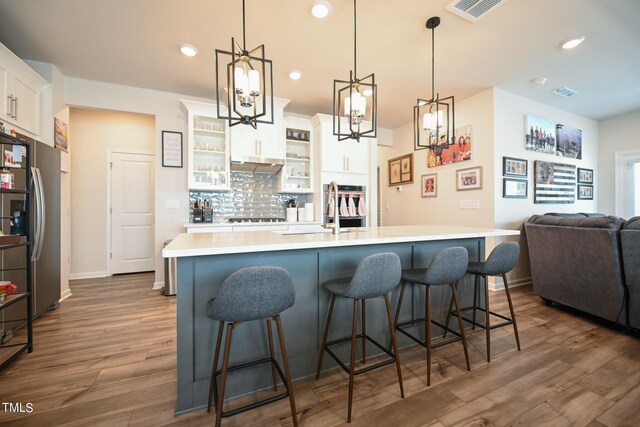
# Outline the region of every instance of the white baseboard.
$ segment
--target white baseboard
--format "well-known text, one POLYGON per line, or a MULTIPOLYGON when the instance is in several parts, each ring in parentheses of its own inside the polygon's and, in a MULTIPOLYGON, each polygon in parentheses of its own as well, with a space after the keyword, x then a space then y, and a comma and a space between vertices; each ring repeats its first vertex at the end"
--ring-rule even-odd
POLYGON ((153 290, 160 290, 164 288, 164 283, 163 281, 161 282, 154 282, 153 286, 153 290))
MULTIPOLYGON (((501 277, 493 277, 493 276, 489 278, 489 290, 494 291, 500 291, 504 290, 504 285, 503 281, 501 277)), ((531 285, 532 281, 531 277, 524 277, 526 278, 512 279, 509 280, 509 284, 510 288, 519 287, 517 286, 531 285)))
POLYGON ((69 277, 70 280, 88 279, 95 278, 100 278, 107 277, 107 272, 105 271, 98 271, 96 272, 75 273, 71 273, 69 277))
POLYGON ((70 289, 66 289, 61 295, 61 297, 59 300, 59 302, 61 302, 70 297, 71 296, 72 296, 70 289))

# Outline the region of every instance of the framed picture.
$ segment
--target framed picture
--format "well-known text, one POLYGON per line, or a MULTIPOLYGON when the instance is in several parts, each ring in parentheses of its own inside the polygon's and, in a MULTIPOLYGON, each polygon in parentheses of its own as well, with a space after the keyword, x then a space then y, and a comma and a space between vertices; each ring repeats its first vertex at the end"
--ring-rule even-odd
POLYGON ((429 197, 437 197, 437 174, 433 173, 435 174, 430 174, 422 175, 421 180, 422 184, 421 188, 422 188, 422 198, 429 197))
POLYGON ((593 185, 588 185, 578 184, 578 200, 593 200, 593 185))
POLYGON ((534 203, 539 204, 567 204, 575 202, 576 184, 576 166, 574 165, 556 163, 536 160, 534 163, 535 169, 535 174, 534 203))
POLYGON ((574 128, 561 124, 557 124, 556 127, 557 140, 556 155, 559 156, 576 159, 582 159, 582 130, 574 128))
POLYGON ((389 186, 409 184, 413 183, 413 153, 388 160, 389 174, 389 186))
POLYGON ((162 167, 172 167, 183 168, 183 163, 182 134, 181 132, 166 131, 162 131, 162 167))
POLYGON ((482 189, 482 166, 478 166, 470 168, 462 169, 458 169, 456 172, 456 189, 457 191, 482 189))
POLYGON ((526 199, 528 196, 528 181, 524 180, 509 178, 503 178, 503 198, 519 198, 526 199))
POLYGON ((430 168, 458 162, 467 161, 471 159, 472 134, 472 125, 466 125, 455 130, 455 134, 450 141, 443 140, 436 145, 434 141, 433 149, 429 149, 427 157, 427 167, 430 168))
POLYGON ((593 184, 593 169, 578 168, 578 183, 583 184, 593 184))
POLYGON ((64 152, 67 152, 68 128, 67 124, 63 122, 63 121, 59 119, 54 117, 54 147, 64 152))
POLYGON ((520 159, 507 157, 503 157, 503 175, 510 176, 528 177, 528 161, 524 159, 520 159))
POLYGON ((546 119, 530 115, 526 115, 525 120, 525 149, 549 154, 556 154, 556 126, 554 122, 546 119))

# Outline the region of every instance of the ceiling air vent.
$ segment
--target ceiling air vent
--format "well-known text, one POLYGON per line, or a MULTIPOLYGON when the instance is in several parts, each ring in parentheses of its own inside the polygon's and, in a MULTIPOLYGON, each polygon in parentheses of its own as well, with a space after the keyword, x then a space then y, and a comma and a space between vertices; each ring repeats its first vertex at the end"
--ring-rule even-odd
POLYGON ((574 90, 567 87, 560 87, 560 88, 553 90, 552 93, 565 98, 570 98, 577 94, 578 93, 574 90))
POLYGON ((447 9, 452 12, 474 23, 478 22, 483 17, 501 5, 507 2, 509 0, 456 0, 447 5, 447 9))

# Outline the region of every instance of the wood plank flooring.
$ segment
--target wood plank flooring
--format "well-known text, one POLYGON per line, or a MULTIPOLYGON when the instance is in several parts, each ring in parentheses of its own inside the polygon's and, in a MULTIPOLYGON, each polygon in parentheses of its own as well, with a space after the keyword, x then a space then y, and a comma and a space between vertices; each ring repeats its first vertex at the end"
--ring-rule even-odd
MULTIPOLYGON (((492 330, 492 363, 486 364, 484 330, 472 332, 469 339, 472 371, 466 371, 461 344, 457 343, 433 350, 432 387, 426 387, 426 355, 423 348, 415 347, 400 351, 406 397, 401 400, 393 364, 357 377, 354 396, 353 426, 508 426, 512 425, 595 426, 640 426, 640 339, 566 309, 545 306, 528 288, 515 288, 513 292, 523 351, 517 352, 511 327, 492 330)), ((175 299, 151 290, 153 274, 141 274, 71 282, 73 296, 62 303, 59 309, 41 316, 34 324, 35 351, 24 355, 0 374, 0 424, 10 426, 162 426, 209 426, 215 418, 204 410, 177 417, 173 415, 176 391, 175 352, 175 299), (32 403, 33 413, 13 413, 5 411, 2 402, 32 403)), ((346 421, 348 375, 338 370, 317 380, 302 380, 294 383, 300 424, 308 426, 343 425, 346 421)), ((225 420, 224 426, 292 426, 287 399, 225 420)), ((491 295, 493 309, 508 313, 504 293, 491 295)))

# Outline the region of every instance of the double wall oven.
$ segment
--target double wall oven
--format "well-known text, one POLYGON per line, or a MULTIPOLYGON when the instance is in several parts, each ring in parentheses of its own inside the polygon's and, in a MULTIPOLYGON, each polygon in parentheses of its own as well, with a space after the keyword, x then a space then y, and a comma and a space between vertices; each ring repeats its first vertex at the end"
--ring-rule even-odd
MULTIPOLYGON (((354 185, 338 185, 338 200, 333 201, 338 204, 340 227, 350 228, 367 226, 368 208, 366 200, 366 187, 354 185)), ((330 207, 329 186, 323 184, 324 200, 323 217, 325 225, 334 223, 333 211, 330 207)))

